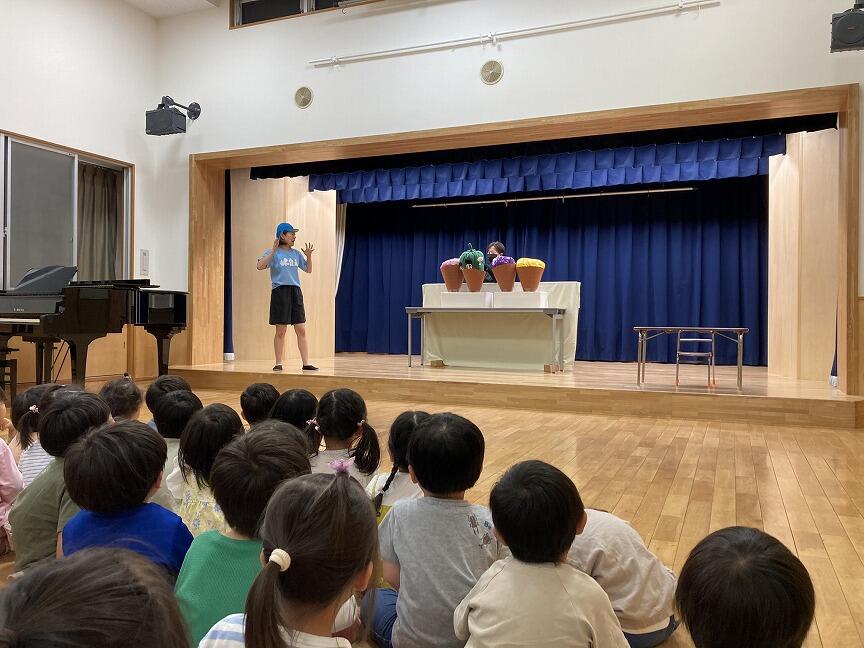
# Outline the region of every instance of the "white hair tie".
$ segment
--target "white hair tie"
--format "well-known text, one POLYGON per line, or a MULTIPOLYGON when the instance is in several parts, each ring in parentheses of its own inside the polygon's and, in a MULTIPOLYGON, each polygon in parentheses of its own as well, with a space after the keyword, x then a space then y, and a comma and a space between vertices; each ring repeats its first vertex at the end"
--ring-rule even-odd
POLYGON ((272 551, 268 559, 269 562, 276 563, 279 567, 280 572, 286 571, 290 566, 291 562, 291 558, 288 552, 277 548, 272 551))

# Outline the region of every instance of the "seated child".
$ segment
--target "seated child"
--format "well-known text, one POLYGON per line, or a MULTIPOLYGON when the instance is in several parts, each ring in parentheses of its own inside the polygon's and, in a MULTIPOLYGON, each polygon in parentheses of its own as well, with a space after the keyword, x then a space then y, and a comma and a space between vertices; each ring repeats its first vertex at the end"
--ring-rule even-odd
POLYGON ((310 421, 306 429, 311 451, 310 461, 313 473, 333 472, 332 462, 345 461, 349 467, 349 474, 360 482, 365 488, 377 470, 380 462, 380 449, 376 432, 367 422, 366 406, 361 396, 352 390, 343 388, 330 391, 324 394, 318 404, 315 418, 310 421), (326 450, 319 450, 323 438, 326 450))
POLYGON ((67 490, 71 498, 81 509, 65 526, 63 532, 63 554, 70 555, 91 547, 112 547, 133 550, 163 568, 175 579, 193 538, 179 516, 148 500, 159 488, 166 452, 166 445, 159 433, 140 421, 123 421, 107 424, 88 433, 70 447, 66 454, 64 472, 67 490))
POLYGON ((143 397, 141 390, 129 376, 125 375, 125 377, 108 382, 100 389, 99 394, 109 405, 114 421, 124 420, 138 420, 140 414, 143 397))
POLYGON ((623 520, 607 512, 586 509, 575 539, 568 554, 567 561, 596 580, 609 597, 625 635, 632 648, 651 648, 665 641, 674 631, 678 624, 674 616, 675 574, 648 550, 639 534, 623 520))
POLYGON ((158 424, 155 418, 159 403, 164 395, 174 391, 181 391, 192 392, 191 388, 187 381, 178 376, 166 374, 157 377, 148 387, 145 393, 145 402, 147 407, 153 418, 147 423, 152 427, 158 431, 158 424))
POLYGON ((8 410, 10 406, 10 402, 5 390, 0 387, 0 432, 6 435, 7 442, 11 442, 12 439, 15 433, 14 427, 10 419, 8 410))
POLYGON ((273 385, 266 383, 255 383, 248 386, 243 392, 240 397, 240 403, 242 415, 248 424, 252 425, 268 418, 272 407, 279 397, 279 393, 273 385))
POLYGON ((11 421, 17 433, 10 447, 19 454, 17 462, 23 478, 25 488, 54 460, 42 447, 38 437, 39 409, 39 403, 43 397, 59 389, 60 385, 50 384, 45 384, 32 387, 17 395, 12 404, 11 413, 11 421))
POLYGON ((511 467, 494 487, 489 498, 495 536, 508 547, 512 555, 496 562, 482 576, 454 612, 455 635, 472 647, 490 647, 506 645, 569 646, 600 648, 627 648, 627 644, 609 600, 600 586, 590 577, 565 562, 566 556, 584 514, 584 508, 577 489, 569 477, 555 467, 540 461, 525 461, 511 467))
POLYGON ((408 469, 407 451, 410 438, 417 426, 429 418, 430 414, 420 411, 405 411, 396 418, 390 428, 388 439, 388 451, 393 467, 389 473, 380 473, 373 478, 367 487, 367 492, 374 502, 379 523, 398 500, 422 497, 423 493, 418 484, 412 481, 408 469))
POLYGON ((33 568, 7 586, 0 594, 0 634, 3 646, 62 646, 66 648, 122 648, 130 646, 169 648, 188 648, 181 616, 170 588, 159 568, 134 553, 120 549, 89 549, 60 561, 33 568))
POLYGON ((179 496, 182 491, 178 490, 177 498, 171 491, 172 481, 178 484, 175 490, 179 489, 182 482, 177 458, 182 433, 194 413, 202 409, 203 405, 198 397, 189 390, 174 390, 159 397, 157 408, 154 414, 156 423, 154 427, 166 441, 167 449, 166 462, 163 469, 163 482, 152 501, 170 510, 178 511, 179 505, 179 496))
POLYGON ((304 389, 291 389, 282 393, 275 402, 269 414, 270 418, 286 422, 301 430, 305 430, 310 420, 314 418, 318 403, 318 399, 310 392, 304 389))
POLYGON ((15 539, 16 557, 16 571, 20 571, 36 563, 62 555, 62 533, 66 522, 78 512, 78 508, 67 492, 64 477, 64 457, 67 451, 77 440, 91 429, 107 422, 111 413, 106 403, 97 394, 65 388, 52 391, 44 395, 39 404, 39 439, 45 450, 55 458, 43 472, 18 496, 9 518, 15 539))
POLYGON ((9 515, 14 502, 24 487, 22 476, 15 462, 12 451, 6 443, 0 442, 0 556, 8 553, 12 548, 9 520, 9 515))
POLYGON ((310 472, 306 439, 300 431, 281 421, 266 421, 253 425, 248 433, 234 438, 220 450, 213 464, 210 479, 213 494, 225 517, 228 527, 226 532, 207 531, 195 538, 184 561, 175 589, 180 606, 189 628, 192 645, 196 646, 211 627, 222 618, 231 614, 242 613, 250 586, 261 569, 260 555, 263 545, 257 535, 259 521, 272 494, 282 481, 310 472))
POLYGON ((682 567, 675 596, 676 606, 696 648, 725 648, 735 646, 751 648, 799 648, 803 645, 814 616, 815 606, 814 588, 806 568, 779 540, 755 528, 729 527, 712 533, 697 544, 682 567))
POLYGON ((481 431, 469 420, 451 413, 432 415, 412 433, 408 451, 409 473, 422 489, 425 497, 397 502, 384 519, 379 530, 379 538, 384 578, 399 590, 378 589, 371 634, 380 646, 459 648, 466 642, 456 637, 453 627, 453 611, 484 573, 499 557, 499 545, 493 534, 491 514, 487 508, 467 502, 464 498, 465 491, 476 484, 482 470, 485 443, 481 431))
POLYGON ((246 602, 245 614, 231 615, 216 624, 199 644, 199 648, 232 648, 285 645, 289 636, 291 648, 312 648, 329 646, 351 648, 351 642, 344 638, 331 638, 330 628, 341 625, 338 618, 349 606, 355 592, 365 590, 370 579, 377 542, 376 524, 373 511, 361 486, 345 473, 342 465, 337 473, 303 475, 284 482, 276 491, 268 503, 259 533, 263 543, 264 567, 253 583, 246 602))
POLYGON ((169 485, 175 498, 181 501, 177 511, 194 536, 213 529, 224 533, 228 529, 224 516, 210 488, 210 473, 217 454, 229 441, 245 432, 240 416, 231 408, 223 404, 211 404, 196 412, 191 418, 182 433, 178 457, 181 480, 169 485))

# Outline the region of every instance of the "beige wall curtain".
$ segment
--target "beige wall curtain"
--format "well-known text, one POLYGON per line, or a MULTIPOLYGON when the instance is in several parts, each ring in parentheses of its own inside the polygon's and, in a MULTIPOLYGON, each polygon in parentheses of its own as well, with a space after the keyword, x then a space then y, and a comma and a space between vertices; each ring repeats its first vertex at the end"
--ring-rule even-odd
POLYGON ((118 208, 118 189, 120 185, 120 174, 110 169, 86 164, 79 164, 78 209, 78 280, 106 280, 115 279, 118 257, 121 252, 118 242, 119 219, 118 208))
POLYGON ((341 273, 342 262, 344 254, 345 243, 346 225, 347 203, 336 203, 336 233, 335 284, 335 289, 338 290, 341 273))

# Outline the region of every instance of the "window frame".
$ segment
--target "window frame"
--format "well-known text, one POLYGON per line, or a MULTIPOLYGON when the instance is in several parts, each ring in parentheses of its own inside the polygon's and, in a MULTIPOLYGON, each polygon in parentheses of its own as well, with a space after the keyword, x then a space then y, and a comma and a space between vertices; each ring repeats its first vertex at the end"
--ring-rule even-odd
MULTIPOLYGON (((307 10, 294 14, 243 24, 241 6, 243 3, 252 0, 231 0, 228 4, 229 20, 229 30, 251 27, 286 20, 340 10, 344 10, 355 7, 381 2, 385 0, 361 0, 353 2, 351 5, 343 7, 339 6, 307 10)), ((315 0, 301 0, 301 3, 307 6, 311 4, 313 7, 315 0)))

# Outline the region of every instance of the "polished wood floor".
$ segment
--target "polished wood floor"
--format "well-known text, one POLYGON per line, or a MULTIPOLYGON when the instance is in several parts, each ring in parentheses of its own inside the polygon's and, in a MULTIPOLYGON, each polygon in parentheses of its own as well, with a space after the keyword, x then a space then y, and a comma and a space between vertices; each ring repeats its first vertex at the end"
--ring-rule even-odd
POLYGON ((845 395, 825 382, 799 381, 769 376, 765 367, 744 367, 743 390, 736 389, 736 367, 717 367, 716 386, 708 386, 705 366, 682 366, 680 386, 675 386, 675 365, 649 364, 646 374, 647 384, 636 386, 636 363, 579 362, 562 373, 418 366, 408 367, 407 356, 364 354, 343 354, 315 361, 321 371, 309 373, 288 365, 283 373, 273 373, 271 362, 233 362, 208 365, 172 366, 171 371, 182 375, 198 388, 241 390, 251 382, 269 381, 281 389, 298 386, 319 393, 340 386, 351 387, 377 400, 424 400, 428 402, 472 405, 481 393, 486 405, 575 413, 681 417, 749 423, 844 427, 849 428, 864 426, 864 398, 845 395))
MULTIPOLYGON (((533 457, 557 465, 574 479, 587 506, 608 510, 629 521, 655 553, 677 572, 695 543, 711 531, 731 525, 747 525, 761 528, 782 540, 808 567, 817 592, 817 618, 806 644, 807 648, 864 648, 864 436, 859 432, 833 428, 801 428, 698 420, 560 413, 534 409, 500 409, 482 405, 449 407, 419 400, 393 401, 368 399, 369 419, 385 444, 387 429, 397 414, 409 408, 435 412, 450 409, 475 421, 484 432, 487 446, 483 476, 468 498, 484 504, 496 479, 513 463, 533 457)), ((205 402, 221 402, 239 408, 238 391, 196 390, 205 402)), ((682 628, 663 646, 679 648, 693 646, 682 628)))

